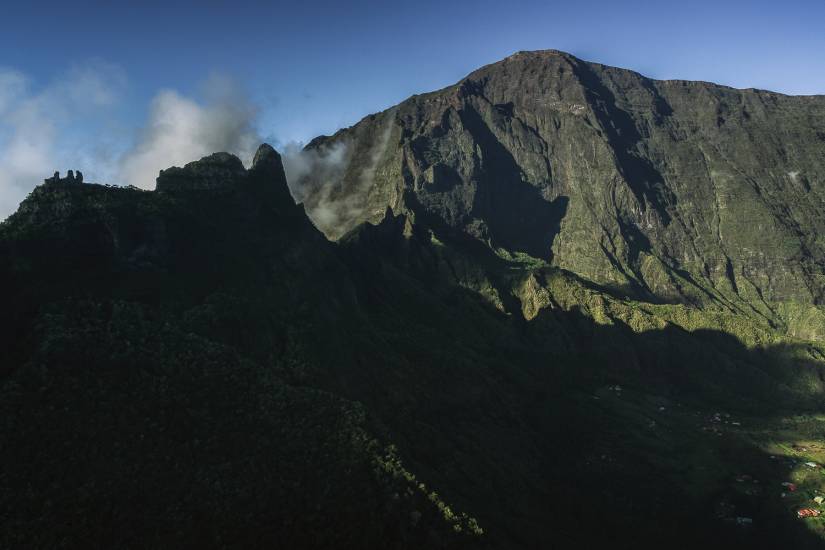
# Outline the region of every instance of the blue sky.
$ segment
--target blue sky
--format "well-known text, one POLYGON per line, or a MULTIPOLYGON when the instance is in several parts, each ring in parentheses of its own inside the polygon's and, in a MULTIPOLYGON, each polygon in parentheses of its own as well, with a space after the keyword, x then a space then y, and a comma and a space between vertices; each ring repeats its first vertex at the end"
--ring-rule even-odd
POLYGON ((633 69, 651 77, 708 80, 738 87, 758 87, 794 94, 825 94, 825 0, 758 1, 624 2, 597 0, 558 2, 464 0, 432 2, 268 2, 236 1, 162 2, 42 1, 6 2, 1 9, 0 58, 0 220, 43 177, 58 169, 83 168, 87 178, 150 187, 160 163, 182 163, 209 147, 244 148, 263 138, 282 146, 353 124, 365 115, 388 107, 413 94, 447 86, 476 68, 520 50, 555 48, 586 59, 633 69))

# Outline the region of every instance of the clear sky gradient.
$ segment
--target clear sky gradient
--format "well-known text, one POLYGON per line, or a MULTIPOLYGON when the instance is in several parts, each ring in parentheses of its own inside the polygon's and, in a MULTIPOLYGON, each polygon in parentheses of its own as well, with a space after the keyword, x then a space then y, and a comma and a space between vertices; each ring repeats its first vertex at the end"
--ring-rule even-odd
POLYGON ((825 94, 825 0, 752 1, 694 0, 689 2, 593 0, 560 2, 467 0, 417 1, 254 2, 250 0, 181 2, 41 1, 5 2, 0 10, 0 169, 14 174, 0 177, 0 220, 6 215, 2 200, 14 202, 20 190, 38 183, 23 181, 38 173, 32 164, 48 159, 43 176, 71 161, 85 165, 87 172, 125 184, 124 166, 155 168, 152 162, 179 160, 174 155, 158 160, 156 152, 174 149, 180 156, 225 143, 209 139, 187 148, 177 142, 214 128, 206 118, 247 117, 227 143, 258 137, 280 144, 302 142, 356 122, 365 115, 388 107, 413 94, 445 87, 476 68, 520 50, 558 48, 587 60, 633 69, 651 77, 707 80, 737 87, 757 87, 792 94, 825 94), (176 138, 162 135, 177 120, 185 127, 176 138), (49 137, 37 138, 40 127, 49 137))

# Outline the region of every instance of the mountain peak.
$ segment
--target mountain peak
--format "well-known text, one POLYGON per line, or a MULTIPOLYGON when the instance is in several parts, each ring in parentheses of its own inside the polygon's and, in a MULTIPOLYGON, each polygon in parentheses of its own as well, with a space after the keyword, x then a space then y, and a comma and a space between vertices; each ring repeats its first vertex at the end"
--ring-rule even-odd
POLYGON ((555 49, 543 49, 541 50, 520 50, 502 60, 503 61, 511 60, 530 57, 541 57, 546 58, 555 57, 574 58, 576 57, 567 52, 555 49))
POLYGON ((281 187, 287 188, 285 172, 280 154, 269 144, 264 143, 259 146, 255 154, 252 165, 250 169, 250 173, 258 174, 272 180, 276 180, 281 187))
POLYGON ((387 206, 400 213, 411 212, 448 232, 477 240, 495 249, 528 254, 590 280, 638 296, 698 303, 734 300, 753 305, 752 284, 767 301, 791 300, 809 304, 825 301, 825 286, 816 274, 825 260, 825 246, 802 235, 822 233, 821 216, 825 97, 792 97, 695 82, 653 80, 633 71, 584 61, 559 50, 520 51, 475 71, 454 85, 426 95, 414 96, 395 108, 393 133, 387 135, 383 118, 370 117, 322 142, 324 147, 342 146, 354 151, 337 182, 304 182, 306 188, 318 190, 305 199, 309 215, 338 207, 344 221, 324 230, 335 239, 363 221, 379 223, 387 206), (367 173, 356 165, 366 158, 375 159, 367 173), (357 211, 347 207, 358 200, 366 205, 357 211))
POLYGON ((259 169, 267 167, 275 167, 282 166, 281 157, 279 153, 270 145, 268 143, 262 143, 259 147, 256 152, 253 160, 252 169, 259 169))
POLYGON ((269 144, 263 142, 255 153, 252 165, 248 172, 250 184, 254 186, 262 193, 271 198, 274 203, 290 209, 295 207, 295 202, 290 193, 281 157, 279 153, 269 144))

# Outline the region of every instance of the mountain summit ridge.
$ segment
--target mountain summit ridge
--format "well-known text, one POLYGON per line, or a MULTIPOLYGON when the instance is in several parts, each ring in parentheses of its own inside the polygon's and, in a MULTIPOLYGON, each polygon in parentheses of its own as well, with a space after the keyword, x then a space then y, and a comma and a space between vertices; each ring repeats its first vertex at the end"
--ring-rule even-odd
POLYGON ((722 84, 708 80, 676 78, 663 78, 647 76, 644 71, 625 68, 617 65, 589 60, 567 51, 549 48, 551 49, 527 50, 520 50, 502 59, 482 66, 468 74, 465 78, 469 78, 475 73, 508 61, 514 61, 524 57, 532 57, 545 58, 558 57, 565 58, 571 61, 609 69, 619 70, 635 74, 642 78, 656 82, 684 84, 707 85, 728 90, 762 92, 784 97, 815 98, 825 97, 825 93, 817 94, 791 94, 777 91, 766 88, 760 88, 751 86, 739 87, 731 85, 722 84))

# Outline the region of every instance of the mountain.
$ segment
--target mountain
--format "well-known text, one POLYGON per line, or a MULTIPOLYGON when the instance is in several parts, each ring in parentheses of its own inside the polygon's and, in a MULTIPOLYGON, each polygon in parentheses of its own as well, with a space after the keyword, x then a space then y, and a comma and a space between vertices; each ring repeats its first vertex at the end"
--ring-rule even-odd
POLYGON ((820 237, 825 229, 825 96, 793 97, 760 90, 738 90, 703 82, 655 81, 631 71, 585 62, 560 51, 521 52, 474 72, 455 85, 433 93, 414 96, 395 107, 308 145, 308 152, 323 159, 332 150, 345 157, 335 171, 316 171, 295 183, 309 211, 329 237, 336 238, 362 221, 378 222, 386 208, 421 219, 445 232, 469 236, 498 251, 525 253, 604 286, 649 301, 693 303, 762 317, 793 335, 822 340, 825 243, 820 237))
POLYGON ((798 174, 781 182, 787 216, 760 179, 759 224, 815 213, 822 186, 816 176, 818 98, 782 98, 760 111, 752 105, 766 92, 738 92, 704 84, 656 83, 629 72, 584 63, 559 52, 525 53, 480 70, 452 88, 417 98, 309 145, 301 161, 312 167, 287 185, 283 158, 264 144, 247 170, 235 156, 221 152, 160 173, 155 191, 47 179, 0 228, 0 281, 6 293, 0 334, 0 547, 409 548, 663 547, 822 548, 825 530, 819 518, 797 519, 799 509, 823 509, 813 498, 825 494, 825 348, 819 300, 810 289, 820 280, 814 219, 799 224, 795 239, 741 228, 737 239, 754 239, 756 248, 734 248, 730 222, 753 208, 739 192, 716 210, 702 211, 704 179, 688 180, 689 157, 724 134, 679 138, 669 133, 710 124, 667 94, 671 112, 632 87, 717 90, 748 96, 752 141, 739 142, 742 166, 766 163, 745 150, 772 144, 760 117, 797 139, 798 174), (694 269, 717 253, 726 255, 723 280, 694 269), (806 252, 781 264, 767 252, 805 242, 806 252), (716 219, 723 231, 713 245, 701 240, 702 221, 716 219), (568 105, 541 103, 545 88, 579 100, 568 105), (547 110, 527 118, 529 100, 547 110), (588 165, 597 178, 573 177, 588 165), (651 179, 649 166, 668 177, 651 179))

